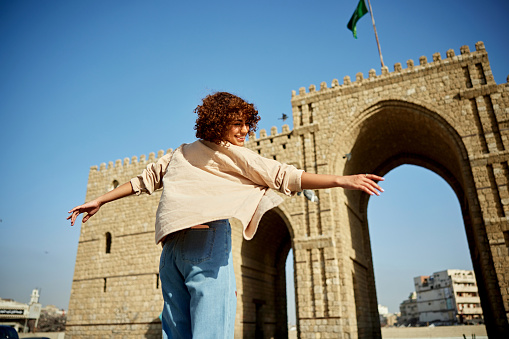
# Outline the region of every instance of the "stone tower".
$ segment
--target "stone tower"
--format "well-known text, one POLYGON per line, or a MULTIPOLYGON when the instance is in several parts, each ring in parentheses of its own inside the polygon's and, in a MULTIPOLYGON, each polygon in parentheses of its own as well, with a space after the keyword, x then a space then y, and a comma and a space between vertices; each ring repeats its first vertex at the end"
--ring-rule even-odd
MULTIPOLYGON (((424 55, 417 66, 409 59, 405 68, 398 62, 391 73, 385 66, 379 75, 370 69, 367 79, 359 72, 354 81, 345 76, 342 86, 335 78, 329 88, 324 81, 318 90, 314 85, 292 93, 293 129, 285 124, 279 133, 276 128, 251 136, 247 146, 263 156, 292 164, 309 172, 344 175, 369 172, 383 175, 401 164, 414 164, 430 169, 442 177, 451 185, 459 200, 488 332, 489 338, 509 337, 509 223, 506 215, 509 211, 509 152, 509 84, 495 84, 483 42, 478 42, 473 53, 464 45, 457 56, 453 50, 448 50, 444 59, 437 52, 430 63, 424 55)), ((233 248, 238 294, 236 338, 270 337, 287 338, 285 263, 288 252, 293 247, 298 331, 300 338, 368 338, 381 338, 367 215, 369 196, 360 192, 333 189, 317 191, 320 203, 313 203, 300 196, 288 197, 283 204, 267 213, 262 219, 258 233, 252 241, 243 241, 240 225, 233 219, 233 248)), ((99 336, 156 338, 160 336, 159 314, 162 307, 158 270, 160 247, 154 246, 154 220, 160 191, 151 196, 129 197, 109 204, 82 228, 70 301, 66 335, 73 338, 99 336)), ((92 167, 89 176, 86 201, 90 200, 140 173, 148 163, 158 160, 152 152, 147 161, 144 156, 92 167)))

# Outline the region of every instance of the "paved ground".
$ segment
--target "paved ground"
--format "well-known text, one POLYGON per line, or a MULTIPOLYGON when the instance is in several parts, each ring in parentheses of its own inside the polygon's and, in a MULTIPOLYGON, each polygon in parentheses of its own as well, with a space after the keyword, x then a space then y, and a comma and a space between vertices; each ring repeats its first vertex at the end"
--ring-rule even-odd
POLYGON ((26 338, 28 339, 34 337, 46 337, 52 339, 64 339, 65 335, 65 333, 63 332, 41 332, 37 333, 19 333, 19 338, 26 338))
POLYGON ((487 333, 484 325, 475 325, 471 326, 448 326, 426 327, 395 328, 397 327, 382 328, 382 339, 403 339, 426 338, 434 338, 438 339, 453 338, 464 338, 464 336, 468 339, 474 338, 477 339, 487 339, 487 333))
MULTIPOLYGON (((484 325, 477 325, 473 326, 449 326, 429 327, 407 328, 401 328, 393 327, 381 329, 383 339, 414 339, 423 338, 446 339, 450 339, 454 338, 463 339, 463 334, 468 339, 488 339, 484 325)), ((47 337, 51 339, 64 339, 64 333, 35 333, 26 334, 20 333, 20 338, 27 338, 38 336, 47 337)), ((297 339, 297 330, 289 330, 289 339, 297 339)))

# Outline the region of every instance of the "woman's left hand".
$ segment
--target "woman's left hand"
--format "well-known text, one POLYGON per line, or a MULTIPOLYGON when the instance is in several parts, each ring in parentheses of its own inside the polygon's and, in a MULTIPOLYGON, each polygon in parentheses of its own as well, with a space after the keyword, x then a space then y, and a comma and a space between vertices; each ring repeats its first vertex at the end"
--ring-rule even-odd
POLYGON ((340 187, 345 189, 356 190, 360 190, 365 192, 371 195, 375 195, 379 196, 381 192, 385 192, 376 182, 380 181, 384 181, 384 178, 373 174, 358 174, 356 175, 343 176, 339 178, 340 187))

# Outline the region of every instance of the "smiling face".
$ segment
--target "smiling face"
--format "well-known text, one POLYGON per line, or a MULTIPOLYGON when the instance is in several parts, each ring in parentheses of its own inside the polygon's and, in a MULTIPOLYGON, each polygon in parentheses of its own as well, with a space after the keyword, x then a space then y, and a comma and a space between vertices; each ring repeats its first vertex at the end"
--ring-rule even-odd
POLYGON ((198 105, 195 110, 198 116, 195 126, 196 134, 197 138, 208 141, 213 142, 218 145, 225 142, 234 145, 243 146, 248 134, 256 131, 258 122, 260 118, 254 105, 245 101, 239 97, 226 92, 218 92, 205 97, 202 101, 202 105, 198 105))
POLYGON ((228 127, 225 137, 225 140, 236 146, 243 146, 247 135, 249 131, 250 127, 246 123, 245 119, 242 117, 237 117, 228 127))

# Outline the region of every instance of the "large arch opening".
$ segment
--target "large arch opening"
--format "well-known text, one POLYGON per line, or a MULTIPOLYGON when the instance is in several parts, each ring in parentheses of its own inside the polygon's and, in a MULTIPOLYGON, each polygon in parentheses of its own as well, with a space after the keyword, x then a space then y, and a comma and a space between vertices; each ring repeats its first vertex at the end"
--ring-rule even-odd
MULTIPOLYGON (((413 277, 429 275, 449 269, 468 270, 473 269, 459 204, 457 197, 449 185, 439 176, 424 168, 411 165, 402 165, 389 172, 385 177, 387 181, 384 185, 386 191, 381 199, 370 199, 368 206, 368 218, 372 249, 378 304, 388 307, 389 314, 399 312, 402 301, 410 302, 408 298, 415 290, 413 277)), ((447 324, 452 321, 453 314, 445 311, 432 314, 443 324, 447 324)), ((404 314, 399 321, 406 326, 419 324, 420 320, 413 315, 404 314)), ((389 326, 395 317, 384 323, 389 326)), ((458 303, 462 301, 460 297, 455 299, 458 303)), ((430 321, 427 316, 423 321, 430 321)), ((381 316, 382 328, 384 324, 381 316)))
POLYGON ((241 252, 242 258, 241 271, 242 297, 243 316, 242 320, 243 328, 243 338, 288 338, 288 328, 286 282, 285 266, 288 255, 292 245, 287 219, 280 209, 276 208, 266 212, 261 220, 255 237, 250 241, 243 241, 241 252))
MULTIPOLYGON (((469 163, 463 143, 456 131, 439 115, 421 106, 406 102, 394 101, 385 101, 376 104, 362 114, 357 125, 350 130, 354 141, 350 152, 352 157, 345 163, 344 174, 365 173, 369 172, 384 175, 393 169, 404 164, 416 165, 429 169, 443 178, 451 187, 458 198, 475 274, 488 328, 490 310, 494 300, 498 298, 489 295, 483 276, 488 269, 493 268, 493 261, 481 264, 478 258, 483 245, 479 243, 479 232, 484 232, 480 226, 474 230, 473 221, 481 216, 469 163), (474 238, 473 231, 478 232, 474 238)), ((379 336, 379 328, 377 304, 370 239, 367 218, 367 208, 369 196, 356 191, 345 191, 349 214, 352 247, 356 258, 363 258, 352 263, 352 285, 356 306, 357 327, 359 338, 379 336)))

